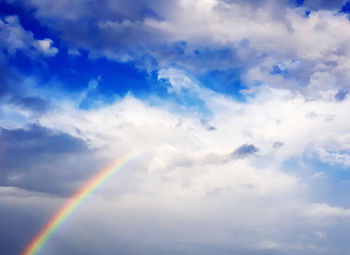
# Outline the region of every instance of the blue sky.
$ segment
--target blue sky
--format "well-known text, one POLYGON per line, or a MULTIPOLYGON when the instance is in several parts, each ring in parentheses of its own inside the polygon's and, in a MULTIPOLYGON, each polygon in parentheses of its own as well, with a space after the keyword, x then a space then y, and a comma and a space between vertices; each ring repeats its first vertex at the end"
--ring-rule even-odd
POLYGON ((126 151, 141 147, 147 148, 132 164, 112 177, 91 195, 83 203, 51 237, 37 254, 175 254, 235 254, 239 255, 272 254, 342 255, 350 252, 349 237, 350 204, 348 199, 350 178, 350 124, 348 120, 350 72, 349 24, 350 2, 343 0, 261 0, 176 0, 92 1, 0 0, 0 209, 0 254, 19 254, 58 209, 92 176, 126 151))

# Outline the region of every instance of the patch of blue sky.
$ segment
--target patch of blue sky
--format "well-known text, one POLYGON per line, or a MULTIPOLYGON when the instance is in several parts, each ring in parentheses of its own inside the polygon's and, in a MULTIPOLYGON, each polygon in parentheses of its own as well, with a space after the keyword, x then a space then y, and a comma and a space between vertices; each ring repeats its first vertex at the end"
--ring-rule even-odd
MULTIPOLYGON (((207 114, 209 111, 204 101, 191 91, 184 91, 180 94, 173 93, 169 93, 166 81, 158 80, 158 75, 156 71, 150 73, 143 69, 138 67, 138 63, 134 62, 121 63, 104 58, 90 59, 88 51, 80 50, 80 55, 72 56, 68 54, 67 49, 61 49, 55 57, 34 59, 19 51, 9 59, 10 65, 17 69, 20 74, 33 77, 37 82, 36 86, 45 89, 52 89, 52 87, 62 91, 62 94, 77 93, 87 91, 85 96, 78 108, 88 110, 94 108, 113 103, 116 99, 123 97, 127 94, 131 94, 137 98, 152 101, 147 98, 156 97, 166 100, 182 107, 207 114), (88 91, 89 82, 98 79, 98 85, 92 90, 88 91)), ((56 95, 51 96, 56 98, 56 95)), ((154 101, 159 103, 159 100, 154 101)))
POLYGON ((339 12, 342 13, 350 14, 350 2, 346 2, 348 3, 345 3, 345 5, 343 5, 339 12))
POLYGON ((220 48, 214 49, 207 47, 203 47, 203 46, 193 50, 193 56, 195 56, 201 59, 201 60, 213 62, 214 60, 225 61, 231 60, 232 59, 228 59, 229 56, 235 53, 232 49, 226 48, 220 48))
POLYGON ((61 49, 57 55, 49 58, 33 59, 21 52, 17 52, 15 56, 9 59, 9 63, 23 75, 29 75, 36 78, 41 86, 51 86, 50 83, 60 84, 62 90, 69 92, 74 92, 86 89, 90 80, 95 79, 99 77, 98 91, 105 95, 113 94, 124 95, 129 92, 136 94, 151 93, 156 93, 154 84, 158 82, 155 74, 149 74, 144 70, 137 68, 135 63, 130 62, 126 63, 120 63, 115 61, 111 61, 105 58, 92 59, 88 57, 88 51, 80 51, 81 55, 76 56, 72 56, 67 53, 67 50, 61 49))
POLYGON ((323 203, 327 203, 331 205, 345 207, 350 207, 350 200, 347 198, 350 191, 350 173, 349 169, 345 169, 339 165, 332 165, 322 162, 314 157, 310 157, 309 153, 305 153, 301 158, 295 157, 289 159, 283 162, 281 169, 289 174, 297 176, 300 183, 307 184, 306 189, 309 189, 307 196, 316 202, 323 203), (313 192, 311 186, 318 186, 317 192, 313 192))
POLYGON ((306 10, 304 14, 305 14, 305 17, 309 17, 311 13, 311 11, 307 10, 306 10))
MULTIPOLYGON (((147 73, 134 67, 132 69, 125 72, 121 72, 121 74, 108 72, 107 74, 102 72, 96 74, 87 84, 93 80, 97 80, 97 84, 96 88, 89 90, 88 86, 84 88, 88 90, 83 101, 81 102, 79 108, 87 110, 100 106, 110 104, 123 97, 129 94, 142 100, 147 100, 152 97, 157 97, 165 100, 172 96, 167 92, 167 87, 159 82, 157 72, 147 73), (128 77, 128 71, 132 72, 137 72, 137 76, 128 77)), ((125 65, 116 62, 112 62, 105 59, 104 60, 105 61, 111 62, 111 65, 125 65)), ((94 60, 98 62, 103 60, 99 60, 94 60)))
POLYGON ((350 181, 350 167, 345 166, 342 164, 327 163, 322 161, 315 155, 313 153, 305 152, 301 158, 292 158, 282 163, 282 169, 288 172, 302 174, 306 176, 310 176, 321 172, 329 178, 335 181, 342 181, 346 180, 350 181))
POLYGON ((348 198, 348 195, 350 191, 350 171, 349 167, 345 167, 340 164, 329 164, 322 162, 318 159, 314 157, 304 157, 304 163, 316 173, 312 177, 321 177, 321 179, 322 180, 312 180, 319 185, 318 182, 319 182, 324 186, 320 189, 324 191, 320 194, 320 200, 328 202, 330 204, 347 207, 350 206, 350 202, 348 198), (322 178, 326 178, 324 182, 322 178), (320 176, 319 173, 323 173, 320 176))
POLYGON ((306 0, 289 0, 289 3, 297 7, 299 7, 303 5, 305 1, 306 0))
POLYGON ((274 75, 280 75, 286 78, 287 78, 288 73, 288 69, 281 68, 279 65, 275 65, 271 68, 273 69, 269 72, 269 74, 274 75))
MULTIPOLYGON (((303 162, 300 158, 296 157, 292 157, 282 162, 281 169, 283 169, 283 171, 293 174, 298 173, 303 167, 302 161, 303 162)), ((305 173, 303 170, 302 173, 303 171, 305 175, 305 173)))
POLYGON ((173 52, 177 54, 178 55, 185 54, 186 49, 187 45, 186 41, 179 41, 174 43, 172 48, 173 52))
POLYGON ((343 180, 345 179, 350 181, 350 168, 345 166, 341 164, 336 164, 323 162, 316 158, 312 158, 306 157, 304 159, 304 163, 305 163, 309 166, 310 166, 317 171, 321 171, 325 173, 325 174, 333 179, 338 180, 343 180))
POLYGON ((200 82, 206 87, 216 92, 221 93, 234 99, 240 102, 246 102, 246 98, 244 94, 240 91, 248 88, 241 79, 241 75, 242 73, 241 69, 237 68, 238 69, 220 70, 212 70, 199 77, 200 82))

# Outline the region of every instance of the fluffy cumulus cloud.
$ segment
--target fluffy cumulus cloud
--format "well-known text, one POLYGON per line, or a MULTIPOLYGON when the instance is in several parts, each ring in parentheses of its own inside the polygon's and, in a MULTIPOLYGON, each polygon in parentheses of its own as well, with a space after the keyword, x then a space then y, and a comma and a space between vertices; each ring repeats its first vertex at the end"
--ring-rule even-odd
POLYGON ((174 1, 45 1, 41 0, 19 1, 8 0, 6 5, 9 13, 0 17, 0 202, 2 218, 0 222, 0 254, 19 254, 57 210, 96 173, 129 151, 141 151, 132 161, 108 179, 79 206, 47 241, 38 254, 211 254, 341 255, 349 253, 350 204, 348 199, 350 174, 350 124, 348 120, 349 98, 349 18, 345 12, 347 1, 232 1, 228 0, 174 1), (135 69, 131 76, 144 76, 149 90, 138 93, 139 80, 129 78, 132 82, 117 79, 130 72, 135 69), (128 93, 122 95, 114 88, 127 87, 128 93), (80 77, 86 85, 78 88, 79 79, 73 77, 80 77), (116 82, 106 85, 106 77, 116 82))

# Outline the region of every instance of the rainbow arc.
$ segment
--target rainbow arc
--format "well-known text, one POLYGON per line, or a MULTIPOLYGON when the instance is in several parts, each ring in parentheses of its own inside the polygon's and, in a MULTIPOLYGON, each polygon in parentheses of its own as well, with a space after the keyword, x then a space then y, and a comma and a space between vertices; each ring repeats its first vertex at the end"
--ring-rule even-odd
POLYGON ((121 157, 116 161, 106 168, 101 170, 96 174, 89 179, 86 184, 71 197, 51 218, 48 222, 39 232, 26 247, 22 255, 33 255, 37 254, 48 240, 58 229, 63 223, 84 200, 94 191, 99 187, 115 173, 126 165, 138 156, 141 150, 137 150, 136 152, 129 153, 121 157))

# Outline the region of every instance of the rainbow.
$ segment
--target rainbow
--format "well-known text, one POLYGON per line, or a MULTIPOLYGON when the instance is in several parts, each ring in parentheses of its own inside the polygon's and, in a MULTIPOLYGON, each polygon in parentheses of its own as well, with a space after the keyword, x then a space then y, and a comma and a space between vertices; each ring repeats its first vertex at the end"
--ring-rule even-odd
POLYGON ((22 255, 34 255, 38 253, 47 241, 57 230, 63 223, 82 202, 94 191, 99 187, 117 171, 122 168, 131 161, 139 155, 140 149, 135 152, 131 152, 121 157, 106 168, 99 171, 87 181, 87 183, 70 198, 51 218, 48 222, 39 232, 26 247, 22 255))

